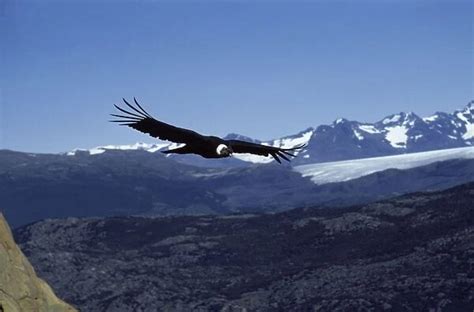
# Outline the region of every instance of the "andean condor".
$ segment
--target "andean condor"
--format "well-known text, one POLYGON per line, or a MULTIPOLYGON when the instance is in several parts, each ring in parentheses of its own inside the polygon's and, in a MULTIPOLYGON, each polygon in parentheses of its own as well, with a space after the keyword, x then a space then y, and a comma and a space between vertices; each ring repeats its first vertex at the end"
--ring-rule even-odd
POLYGON ((153 137, 178 143, 184 143, 185 145, 181 147, 165 151, 162 153, 191 154, 197 154, 206 158, 223 158, 231 156, 234 153, 249 153, 264 156, 271 155, 277 162, 281 163, 280 157, 289 162, 291 157, 296 157, 289 151, 297 151, 306 145, 301 145, 291 148, 281 148, 252 143, 239 140, 226 140, 213 136, 204 136, 194 131, 170 125, 155 119, 142 108, 134 97, 135 107, 123 99, 124 103, 133 111, 128 111, 114 104, 117 109, 126 115, 110 114, 121 119, 115 120, 111 120, 111 122, 117 122, 121 125, 129 126, 141 132, 146 133, 153 137))

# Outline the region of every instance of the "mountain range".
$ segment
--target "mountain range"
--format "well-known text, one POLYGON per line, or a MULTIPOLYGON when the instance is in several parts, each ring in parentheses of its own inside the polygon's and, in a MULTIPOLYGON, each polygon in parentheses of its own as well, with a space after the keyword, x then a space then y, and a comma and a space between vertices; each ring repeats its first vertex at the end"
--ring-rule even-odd
MULTIPOLYGON (((0 150, 0 207, 12 226, 15 227, 46 218, 82 217, 124 215, 143 215, 147 216, 221 214, 241 212, 276 212, 298 207, 318 205, 342 206, 365 203, 415 191, 438 190, 474 180, 474 148, 471 137, 474 103, 471 102, 466 108, 451 114, 438 113, 423 119, 413 114, 397 113, 371 125, 339 119, 331 125, 307 129, 297 135, 262 143, 288 147, 307 142, 308 146, 303 150, 291 166, 277 164, 266 158, 259 158, 253 155, 240 155, 241 159, 209 160, 198 157, 169 157, 157 151, 167 148, 167 144, 123 146, 112 146, 61 154, 40 154, 0 150), (394 139, 402 126, 406 135, 404 144, 394 139), (443 147, 449 149, 419 152, 443 147), (423 143, 430 135, 433 139, 423 143), (340 160, 352 157, 359 159, 340 160), (381 154, 385 156, 372 157, 381 154)), ((232 133, 228 138, 251 140, 232 133)))
POLYGON ((275 212, 300 207, 316 205, 342 206, 365 203, 410 192, 432 190, 438 190, 474 180, 474 146, 453 149, 347 161, 320 163, 290 167, 272 163, 233 168, 205 168, 180 163, 159 153, 151 153, 141 150, 124 151, 114 150, 95 155, 80 153, 73 157, 59 154, 35 154, 0 150, 0 208, 13 227, 47 218, 84 217, 122 215, 145 215, 149 216, 178 215, 228 214, 238 212, 275 212))
MULTIPOLYGON (((451 113, 437 112, 430 116, 422 118, 411 112, 407 113, 403 112, 387 116, 381 120, 374 123, 352 121, 342 118, 338 119, 331 124, 308 128, 296 134, 273 140, 263 141, 233 133, 226 136, 225 139, 238 139, 275 146, 289 148, 302 144, 307 144, 306 148, 300 152, 297 158, 292 161, 292 165, 297 165, 333 161, 393 155, 450 148, 470 146, 474 146, 474 101, 470 101, 464 108, 451 113)), ((242 166, 255 163, 259 164, 272 162, 273 158, 246 154, 234 154, 233 159, 226 159, 210 162, 198 156, 182 155, 176 155, 168 156, 178 161, 199 166, 242 166)), ((173 143, 161 142, 154 144, 139 143, 131 145, 102 146, 87 150, 77 149, 66 154, 73 155, 79 153, 99 154, 110 150, 145 150, 153 153, 177 146, 173 143)))

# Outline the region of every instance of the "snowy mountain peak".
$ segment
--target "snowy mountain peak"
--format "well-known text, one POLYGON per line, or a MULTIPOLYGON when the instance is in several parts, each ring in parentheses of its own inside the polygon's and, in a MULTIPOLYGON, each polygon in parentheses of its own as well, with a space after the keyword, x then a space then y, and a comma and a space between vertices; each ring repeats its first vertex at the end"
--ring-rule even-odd
POLYGON ((261 141, 254 139, 253 139, 249 137, 235 133, 230 133, 223 138, 226 140, 239 140, 251 142, 257 143, 261 141))
POLYGON ((405 124, 409 124, 413 125, 413 123, 421 119, 419 116, 412 112, 404 113, 406 112, 400 112, 400 113, 392 115, 390 115, 379 122, 377 123, 381 124, 380 123, 384 125, 389 125, 393 126, 395 124, 400 124, 398 125, 405 124))
POLYGON ((333 122, 333 125, 335 125, 347 123, 350 121, 344 118, 339 118, 337 119, 333 122))
POLYGON ((315 132, 315 128, 311 127, 310 127, 306 128, 306 129, 302 131, 297 134, 296 135, 296 136, 303 135, 305 133, 311 132, 313 133, 315 132))
POLYGON ((156 144, 151 144, 139 142, 134 144, 128 145, 108 145, 95 147, 91 149, 81 149, 77 148, 72 151, 65 153, 69 156, 73 156, 79 153, 87 153, 91 155, 95 155, 104 153, 108 150, 120 150, 127 151, 134 150, 141 150, 153 153, 157 151, 162 150, 171 145, 166 143, 156 144))
POLYGON ((421 119, 418 115, 413 112, 407 112, 409 113, 405 114, 405 119, 406 121, 421 120, 421 119))
POLYGON ((425 123, 429 123, 434 122, 439 119, 445 118, 449 118, 450 115, 446 113, 442 112, 436 112, 432 115, 427 117, 422 118, 422 119, 425 123))
MULTIPOLYGON (((308 144, 304 149, 295 153, 299 156, 291 162, 295 165, 391 155, 469 146, 474 146, 474 101, 470 101, 463 109, 451 113, 437 112, 430 116, 421 118, 413 112, 393 114, 375 123, 363 123, 343 118, 339 118, 329 125, 321 125, 316 128, 311 127, 293 135, 283 137, 278 139, 261 141, 235 133, 228 134, 225 138, 246 141, 284 148, 290 148, 303 144, 308 144)), ((149 152, 154 152, 175 147, 175 143, 159 142, 155 144, 139 143, 128 145, 111 145, 101 146, 88 150, 77 149, 66 154, 86 153, 93 155, 104 153, 108 150, 141 150, 149 152)), ((270 157, 266 157, 247 154, 234 154, 233 159, 251 163, 268 163, 274 160, 270 157)), ((185 162, 184 156, 167 155, 175 159, 185 162)), ((194 164, 192 158, 188 163, 194 164)))
POLYGON ((395 114, 387 117, 382 120, 381 123, 385 125, 395 123, 400 121, 401 115, 399 114, 395 114))

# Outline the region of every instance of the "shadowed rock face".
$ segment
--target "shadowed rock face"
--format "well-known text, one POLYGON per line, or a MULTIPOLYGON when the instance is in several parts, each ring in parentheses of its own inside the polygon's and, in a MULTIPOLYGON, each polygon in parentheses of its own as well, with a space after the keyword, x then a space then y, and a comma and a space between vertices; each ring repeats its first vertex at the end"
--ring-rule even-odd
POLYGON ((15 234, 23 249, 45 279, 56 288, 61 296, 86 311, 383 311, 471 311, 474 303, 474 183, 441 192, 414 194, 376 203, 348 208, 299 209, 271 215, 198 216, 155 218, 122 217, 99 219, 48 220, 17 229, 15 234))
POLYGON ((37 277, 35 271, 14 241, 9 226, 0 212, 0 311, 11 312, 33 311, 42 312, 63 312, 67 311, 71 312, 76 310, 59 299, 55 295, 49 286, 42 280, 37 277))

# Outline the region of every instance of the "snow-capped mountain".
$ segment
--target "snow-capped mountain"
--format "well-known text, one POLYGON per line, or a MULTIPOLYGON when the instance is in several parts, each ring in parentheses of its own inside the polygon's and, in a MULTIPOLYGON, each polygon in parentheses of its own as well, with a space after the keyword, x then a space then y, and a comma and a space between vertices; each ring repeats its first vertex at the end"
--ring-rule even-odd
MULTIPOLYGON (((474 146, 474 101, 471 101, 465 108, 451 113, 438 112, 430 116, 422 118, 413 113, 401 113, 390 115, 375 123, 352 121, 342 118, 338 119, 329 125, 321 125, 315 128, 308 128, 296 134, 273 140, 262 141, 236 134, 229 134, 225 139, 237 139, 275 146, 289 148, 302 144, 307 144, 306 148, 299 152, 299 157, 293 160, 292 164, 297 165, 354 159, 393 155, 426 151, 469 146, 474 146)), ((87 150, 76 149, 67 155, 75 155, 80 151, 91 154, 98 154, 110 150, 144 150, 150 152, 157 152, 178 146, 172 143, 161 142, 156 144, 137 143, 133 145, 110 146, 102 146, 87 150)), ((219 164, 225 165, 234 164, 245 165, 246 163, 263 164, 272 162, 274 158, 245 154, 234 154, 233 159, 215 160, 212 165, 219 164)), ((167 155, 181 162, 196 164, 209 164, 209 162, 201 163, 199 157, 176 155, 167 155)))
POLYGON ((84 149, 74 149, 66 154, 70 156, 73 156, 79 153, 87 153, 91 155, 95 155, 104 153, 108 150, 142 150, 147 151, 152 153, 158 151, 163 150, 172 145, 167 143, 157 144, 149 144, 139 142, 141 143, 137 143, 130 145, 109 145, 96 147, 88 150, 84 149))
POLYGON ((324 125, 317 127, 309 143, 307 151, 303 153, 303 161, 297 160, 299 164, 323 162, 401 154, 459 147, 474 145, 474 102, 471 102, 463 109, 450 114, 440 112, 425 118, 421 118, 413 113, 401 113, 388 116, 375 123, 365 123, 343 119, 339 119, 330 125, 324 125))
MULTIPOLYGON (((141 143, 137 143, 130 145, 112 145, 100 146, 90 149, 75 149, 65 154, 72 156, 85 153, 91 155, 101 154, 109 150, 136 151, 146 151, 151 153, 177 148, 183 144, 169 143, 159 143, 155 144, 141 143)), ((307 144, 314 132, 314 128, 309 128, 297 134, 270 141, 262 141, 253 139, 248 137, 233 133, 226 136, 225 139, 243 140, 260 144, 289 148, 303 144, 307 144)), ((261 164, 271 163, 274 158, 250 154, 234 154, 232 159, 220 159, 212 161, 215 163, 221 163, 228 164, 236 160, 242 165, 246 163, 261 164)), ((181 162, 197 165, 200 165, 201 156, 189 155, 179 155, 167 154, 166 157, 170 157, 181 162)))

